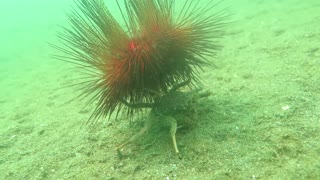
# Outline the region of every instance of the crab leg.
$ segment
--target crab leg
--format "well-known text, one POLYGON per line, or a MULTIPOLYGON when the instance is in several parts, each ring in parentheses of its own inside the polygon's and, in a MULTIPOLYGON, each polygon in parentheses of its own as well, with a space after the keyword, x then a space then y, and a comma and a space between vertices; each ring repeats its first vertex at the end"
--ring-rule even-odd
POLYGON ((116 150, 118 150, 122 148, 128 144, 133 142, 140 138, 141 137, 150 130, 150 129, 152 125, 152 120, 150 117, 149 119, 145 121, 143 128, 137 133, 133 136, 127 141, 123 143, 116 148, 116 150))
POLYGON ((166 116, 162 116, 160 120, 162 122, 166 124, 163 124, 170 127, 170 133, 172 140, 174 148, 176 153, 178 154, 179 152, 176 141, 176 136, 175 136, 177 128, 177 123, 176 119, 172 118, 174 117, 166 116))

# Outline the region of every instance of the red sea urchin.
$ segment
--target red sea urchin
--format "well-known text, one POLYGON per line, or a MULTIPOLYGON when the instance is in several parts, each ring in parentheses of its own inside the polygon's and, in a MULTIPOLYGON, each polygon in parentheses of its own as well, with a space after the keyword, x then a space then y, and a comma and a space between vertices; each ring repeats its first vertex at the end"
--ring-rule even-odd
POLYGON ((124 0, 124 8, 120 8, 118 0, 116 1, 123 18, 125 26, 121 26, 120 22, 116 20, 102 0, 76 0, 76 6, 68 16, 72 28, 65 28, 59 36, 63 42, 63 46, 54 46, 66 55, 56 57, 75 64, 83 70, 84 74, 88 76, 83 83, 82 96, 91 96, 89 103, 97 101, 97 105, 90 119, 96 122, 98 118, 108 116, 115 112, 119 112, 123 107, 127 107, 130 116, 135 109, 152 107, 156 98, 180 87, 186 85, 192 85, 198 81, 198 73, 204 65, 211 63, 206 59, 215 55, 220 46, 217 44, 217 40, 222 37, 226 18, 224 10, 216 12, 212 10, 221 2, 197 0, 124 0), (181 7, 177 8, 178 2, 181 7))

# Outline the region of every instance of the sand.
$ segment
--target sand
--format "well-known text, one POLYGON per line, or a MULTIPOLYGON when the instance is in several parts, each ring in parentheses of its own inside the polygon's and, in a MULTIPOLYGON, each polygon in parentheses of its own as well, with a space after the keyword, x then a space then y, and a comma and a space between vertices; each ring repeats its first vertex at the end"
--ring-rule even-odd
POLYGON ((73 79, 77 76, 70 64, 52 59, 50 55, 57 53, 46 42, 57 43, 56 33, 59 29, 58 25, 67 24, 64 12, 71 2, 55 1, 50 2, 37 0, 28 3, 17 0, 0 2, 1 31, 0 35, 0 179, 167 179, 320 179, 320 43, 320 3, 316 0, 301 1, 295 0, 241 0, 224 2, 234 14, 232 18, 233 23, 228 26, 228 35, 222 41, 223 49, 214 61, 216 68, 206 68, 202 75, 204 87, 213 92, 211 96, 200 101, 198 105, 198 121, 191 129, 177 131, 177 139, 181 155, 175 155, 167 129, 155 129, 143 138, 120 150, 123 156, 119 156, 115 149, 119 144, 133 135, 143 126, 144 117, 138 118, 131 123, 124 118, 108 121, 100 121, 95 128, 84 125, 94 107, 94 103, 82 109, 86 103, 79 99, 69 102, 76 94, 77 87, 65 87, 78 81, 73 79))

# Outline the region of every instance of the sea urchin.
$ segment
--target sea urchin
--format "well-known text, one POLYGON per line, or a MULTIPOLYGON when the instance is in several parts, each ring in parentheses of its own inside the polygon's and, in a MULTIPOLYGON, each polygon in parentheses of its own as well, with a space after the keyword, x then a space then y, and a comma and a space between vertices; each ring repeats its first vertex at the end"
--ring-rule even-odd
POLYGON ((97 102, 97 105, 90 119, 94 122, 101 117, 111 116, 114 112, 119 112, 123 107, 127 107, 129 116, 133 113, 135 109, 151 107, 157 97, 164 95, 185 85, 193 86, 198 80, 199 71, 205 65, 210 64, 208 57, 214 57, 220 47, 217 43, 218 39, 222 37, 226 18, 224 9, 218 12, 213 10, 220 2, 200 0, 124 0, 123 8, 117 0, 118 7, 123 19, 117 20, 111 13, 103 0, 75 0, 76 6, 68 16, 72 28, 65 28, 59 36, 63 43, 61 46, 53 46, 65 54, 55 57, 73 63, 83 70, 83 74, 87 76, 82 85, 82 96, 91 96, 89 103, 97 102))

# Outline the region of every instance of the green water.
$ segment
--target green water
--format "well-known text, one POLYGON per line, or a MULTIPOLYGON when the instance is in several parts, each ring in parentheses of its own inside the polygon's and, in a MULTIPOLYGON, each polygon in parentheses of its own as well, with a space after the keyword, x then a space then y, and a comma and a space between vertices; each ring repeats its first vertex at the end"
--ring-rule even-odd
MULTIPOLYGON (((301 1, 295 0, 250 0, 226 1, 222 3, 234 14, 232 18, 233 23, 228 26, 228 34, 221 43, 224 47, 214 62, 217 68, 206 68, 201 75, 205 87, 212 92, 211 96, 199 102, 197 124, 191 129, 177 132, 177 139, 181 157, 174 154, 170 138, 165 129, 150 133, 144 138, 122 150, 124 155, 121 159, 114 149, 124 140, 130 137, 142 127, 142 118, 130 123, 124 119, 99 123, 95 128, 89 128, 84 124, 95 106, 92 104, 84 108, 84 102, 79 99, 68 101, 76 96, 76 87, 64 87, 77 83, 76 76, 71 64, 53 59, 49 56, 59 53, 47 44, 58 42, 56 35, 60 25, 67 25, 66 10, 70 9, 71 1, 11 0, 13 1, 0 1, 0 179, 320 179, 320 173, 320 43, 320 3, 316 0, 301 1)), ((115 2, 110 0, 109 9, 115 14, 117 9, 115 2)), ((184 2, 177 0, 177 4, 184 2)))

